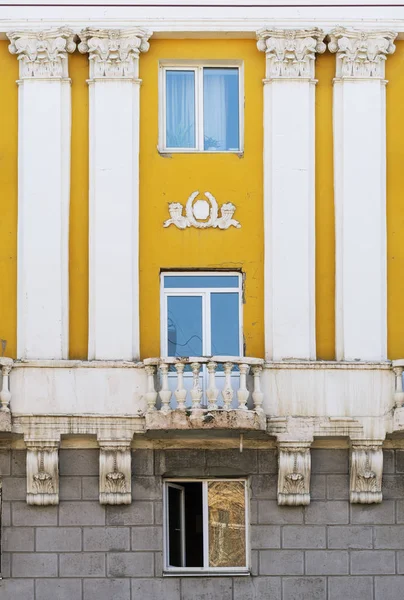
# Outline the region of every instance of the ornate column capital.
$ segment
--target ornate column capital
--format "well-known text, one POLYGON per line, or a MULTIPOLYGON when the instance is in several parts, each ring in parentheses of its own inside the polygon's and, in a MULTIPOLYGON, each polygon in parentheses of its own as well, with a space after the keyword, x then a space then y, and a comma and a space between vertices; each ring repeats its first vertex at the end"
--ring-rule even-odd
POLYGON ((256 33, 258 50, 266 53, 266 79, 294 79, 301 78, 310 79, 314 78, 314 65, 316 52, 323 53, 326 49, 326 45, 323 41, 325 35, 322 30, 315 28, 307 30, 302 29, 294 30, 283 30, 263 28, 256 33))
POLYGON ((148 40, 152 33, 141 29, 126 29, 128 30, 110 29, 107 30, 87 28, 80 33, 81 41, 78 46, 79 52, 89 54, 90 68, 90 79, 107 78, 127 78, 138 79, 138 60, 140 52, 147 52, 149 48, 149 44, 148 40))
POLYGON ((328 49, 333 53, 337 53, 336 68, 336 78, 367 78, 384 79, 385 73, 385 62, 389 54, 393 54, 395 50, 394 41, 398 33, 390 31, 367 31, 349 30, 342 27, 337 27, 330 34, 330 40, 328 44, 328 49))
POLYGON ((9 32, 7 35, 10 40, 9 50, 11 54, 15 54, 20 62, 20 79, 48 79, 50 78, 61 79, 68 77, 68 66, 67 53, 72 53, 76 48, 73 32, 67 28, 60 28, 58 29, 35 31, 17 31, 9 32))

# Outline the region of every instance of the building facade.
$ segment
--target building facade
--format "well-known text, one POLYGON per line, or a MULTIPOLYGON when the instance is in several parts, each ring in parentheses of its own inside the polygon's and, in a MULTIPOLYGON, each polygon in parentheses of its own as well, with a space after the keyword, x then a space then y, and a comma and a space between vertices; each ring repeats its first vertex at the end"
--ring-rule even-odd
POLYGON ((1 600, 136 600, 342 600, 401 600, 404 595, 404 318, 404 229, 403 184, 404 9, 399 7, 318 7, 248 7, 236 2, 233 6, 49 7, 8 5, 0 9, 0 335, 1 351, 0 420, 1 600))

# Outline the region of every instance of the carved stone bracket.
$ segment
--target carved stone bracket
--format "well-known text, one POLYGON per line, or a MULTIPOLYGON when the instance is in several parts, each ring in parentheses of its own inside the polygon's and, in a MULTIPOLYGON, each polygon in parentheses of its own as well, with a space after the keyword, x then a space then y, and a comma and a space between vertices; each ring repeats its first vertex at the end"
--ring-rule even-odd
POLYGON ((356 503, 369 504, 382 502, 382 481, 383 461, 382 440, 353 440, 351 444, 350 455, 350 499, 351 503, 356 503))
POLYGON ((310 502, 310 483, 311 463, 310 448, 311 442, 307 441, 279 441, 278 446, 278 504, 294 506, 299 505, 308 505, 310 502))
POLYGON ((314 78, 315 53, 323 53, 326 49, 326 45, 323 41, 325 35, 323 31, 316 28, 305 30, 283 30, 263 28, 257 32, 257 44, 258 50, 266 53, 266 77, 268 80, 273 79, 288 79, 303 78, 310 79, 314 78))
POLYGON ((57 505, 59 502, 59 471, 58 458, 59 441, 55 440, 45 440, 29 439, 25 438, 25 442, 27 449, 27 455, 26 459, 27 469, 27 503, 31 505, 36 505, 40 506, 49 505, 57 505))
POLYGON ((105 78, 123 78, 138 79, 138 60, 140 52, 147 52, 149 48, 148 40, 152 34, 142 29, 129 29, 125 30, 113 29, 104 30, 100 29, 86 28, 80 34, 81 41, 78 46, 79 53, 89 53, 90 69, 90 79, 105 78))
POLYGON ((60 28, 54 30, 32 31, 14 31, 7 34, 11 42, 9 46, 10 53, 16 55, 20 63, 20 79, 28 79, 37 78, 41 79, 56 78, 68 78, 68 66, 67 53, 75 52, 76 46, 73 32, 67 28, 60 28))
POLYGON ((336 78, 375 78, 384 79, 385 73, 385 62, 388 55, 394 53, 395 49, 394 40, 398 34, 391 31, 362 31, 350 30, 340 27, 333 30, 330 34, 330 41, 328 45, 330 52, 337 53, 336 72, 336 78))
POLYGON ((212 228, 227 229, 231 226, 238 228, 242 226, 233 217, 236 207, 231 203, 225 203, 219 208, 217 201, 211 193, 205 192, 207 200, 203 199, 195 200, 199 194, 199 191, 195 191, 188 198, 185 208, 185 217, 183 214, 183 205, 179 203, 170 203, 169 208, 170 218, 164 222, 164 227, 174 224, 178 229, 185 229, 192 226, 199 229, 212 228), (222 215, 219 218, 219 209, 222 215))
POLYGON ((117 505, 124 504, 130 504, 132 499, 131 490, 131 439, 119 440, 111 440, 99 439, 100 449, 100 469, 99 492, 99 500, 101 504, 117 505))

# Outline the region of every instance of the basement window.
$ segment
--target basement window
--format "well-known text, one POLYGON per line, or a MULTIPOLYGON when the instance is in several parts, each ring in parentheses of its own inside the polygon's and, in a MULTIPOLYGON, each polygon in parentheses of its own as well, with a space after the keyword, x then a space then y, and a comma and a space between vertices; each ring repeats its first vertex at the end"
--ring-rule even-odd
POLYGON ((210 479, 206 480, 166 480, 164 488, 164 505, 165 509, 164 528, 165 545, 164 568, 165 574, 176 574, 180 573, 193 575, 216 572, 223 574, 249 574, 248 557, 248 509, 246 480, 210 479))

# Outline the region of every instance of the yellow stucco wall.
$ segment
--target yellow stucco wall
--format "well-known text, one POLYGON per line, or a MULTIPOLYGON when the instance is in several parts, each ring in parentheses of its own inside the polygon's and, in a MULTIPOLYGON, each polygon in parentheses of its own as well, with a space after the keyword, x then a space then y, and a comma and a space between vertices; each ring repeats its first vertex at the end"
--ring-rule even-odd
MULTIPOLYGON (((242 269, 246 274, 246 303, 244 307, 244 328, 247 355, 262 356, 264 350, 263 296, 262 117, 262 83, 265 57, 257 52, 254 40, 152 40, 150 51, 141 56, 140 67, 143 82, 141 91, 140 190, 140 293, 141 353, 143 357, 160 354, 159 273, 161 268, 205 268, 242 269), (156 150, 158 135, 158 60, 164 58, 216 58, 243 59, 245 68, 245 153, 243 158, 230 154, 187 154, 162 157, 156 150), (168 203, 174 201, 185 203, 190 193, 197 189, 211 192, 220 203, 231 201, 237 205, 236 216, 243 228, 224 231, 190 229, 181 231, 172 226, 164 230, 162 224, 168 216, 168 203)), ((318 57, 316 65, 317 88, 316 93, 316 320, 317 354, 320 359, 334 359, 334 294, 335 290, 332 143, 332 84, 335 57, 327 53, 318 57)), ((72 158, 70 228, 70 358, 86 358, 88 334, 88 108, 88 58, 76 53, 69 58, 72 83, 72 158)), ((7 355, 16 356, 17 202, 17 128, 18 112, 17 95, 18 61, 8 53, 6 41, 0 41, 0 191, 0 339, 7 339, 7 355)), ((404 91, 404 42, 397 42, 397 52, 387 60, 387 192, 388 268, 388 358, 404 356, 404 320, 401 313, 404 302, 404 168, 404 116, 402 110, 404 91)))
POLYGON ((71 178, 70 223, 69 258, 69 291, 70 295, 69 326, 69 357, 73 359, 83 359, 87 357, 88 347, 88 222, 89 210, 88 197, 89 149, 88 116, 88 59, 86 55, 75 53, 69 57, 69 70, 72 81, 72 145, 71 178))
MULTIPOLYGON (((16 58, 8 52, 8 43, 0 40, 0 185, 0 338, 7 341, 6 356, 16 357, 17 331, 16 315, 17 309, 17 196, 18 108, 18 92, 16 82, 18 78, 18 64, 16 58)), ((3 351, 0 344, 0 356, 3 351)))
POLYGON ((404 41, 397 41, 395 54, 389 56, 386 62, 387 96, 386 104, 387 120, 387 267, 388 331, 388 357, 391 359, 404 358, 404 316, 403 312, 404 304, 404 113, 403 109, 404 89, 404 41))
POLYGON ((140 69, 143 81, 141 93, 140 190, 140 314, 141 357, 160 355, 160 305, 159 274, 161 269, 175 267, 184 269, 205 268, 242 269, 246 274, 246 302, 244 306, 244 331, 247 356, 262 356, 264 351, 263 296, 263 222, 262 185, 263 103, 262 82, 265 66, 265 56, 257 52, 255 40, 153 40, 149 52, 141 57, 140 69), (245 87, 245 152, 242 158, 234 154, 174 154, 171 158, 160 156, 156 149, 158 138, 158 60, 171 58, 206 59, 244 59, 245 87), (229 201, 238 206, 235 215, 242 225, 241 229, 232 228, 222 231, 216 229, 198 230, 194 228, 179 230, 174 226, 163 229, 163 221, 168 218, 168 203, 174 201, 185 203, 189 195, 195 190, 212 192, 219 204, 229 201))
POLYGON ((316 111, 315 115, 316 141, 316 245, 316 346, 318 359, 327 360, 335 360, 335 255, 333 175, 333 146, 332 123, 332 81, 335 74, 335 56, 327 52, 322 55, 318 55, 316 61, 316 78, 318 82, 316 88, 316 111))

